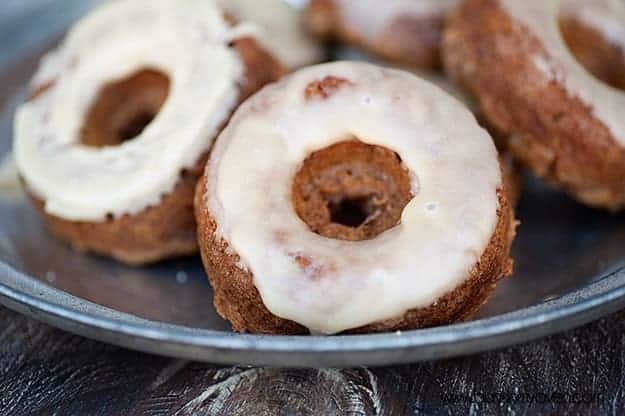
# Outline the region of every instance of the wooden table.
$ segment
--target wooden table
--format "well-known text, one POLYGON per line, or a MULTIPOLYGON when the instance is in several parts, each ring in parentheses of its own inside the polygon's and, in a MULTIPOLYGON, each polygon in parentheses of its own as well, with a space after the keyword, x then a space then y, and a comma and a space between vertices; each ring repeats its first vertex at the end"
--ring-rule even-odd
POLYGON ((625 328, 625 311, 583 328, 526 345, 461 359, 423 363, 405 367, 337 370, 295 370, 291 369, 225 368, 153 356, 120 349, 68 334, 0 308, 0 415, 237 415, 397 415, 502 414, 522 415, 581 414, 588 415, 625 414, 624 380, 625 328))

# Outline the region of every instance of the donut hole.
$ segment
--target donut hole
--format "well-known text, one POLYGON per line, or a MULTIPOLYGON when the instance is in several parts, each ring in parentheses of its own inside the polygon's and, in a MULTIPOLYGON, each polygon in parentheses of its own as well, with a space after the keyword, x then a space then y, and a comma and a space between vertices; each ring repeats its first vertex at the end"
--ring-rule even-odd
POLYGON ((602 82, 612 87, 625 90, 625 52, 622 47, 611 42, 598 30, 586 24, 564 9, 560 15, 559 24, 563 40, 574 57, 589 73, 602 82))
POLYGON ((371 199, 370 197, 362 197, 360 198, 342 198, 338 201, 328 201, 328 206, 330 213, 330 221, 333 223, 356 228, 364 224, 369 217, 373 214, 370 203, 371 199))
POLYGON ((118 142, 121 143, 125 142, 134 138, 141 134, 146 127, 151 123, 156 116, 157 113, 150 111, 144 111, 140 112, 127 122, 125 126, 120 129, 118 133, 118 142))
POLYGON ((342 240, 354 241, 369 240, 394 227, 400 223, 403 210, 413 197, 410 175, 395 152, 380 146, 366 144, 356 139, 351 138, 313 153, 304 161, 294 178, 292 188, 292 197, 295 210, 302 221, 314 232, 324 237, 342 240))
POLYGON ((144 130, 156 117, 169 94, 170 80, 165 74, 151 69, 147 69, 136 73, 128 78, 103 86, 88 110, 81 132, 81 144, 92 147, 99 147, 116 146, 133 139, 140 135, 144 130))

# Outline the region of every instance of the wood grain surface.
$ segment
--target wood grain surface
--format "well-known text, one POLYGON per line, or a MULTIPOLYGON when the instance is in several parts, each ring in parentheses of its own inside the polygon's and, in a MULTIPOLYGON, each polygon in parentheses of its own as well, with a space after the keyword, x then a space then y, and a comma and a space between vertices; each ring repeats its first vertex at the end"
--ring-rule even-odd
POLYGON ((525 345, 471 357, 392 368, 303 370, 248 368, 224 368, 137 353, 109 346, 62 332, 4 309, 0 309, 0 415, 365 415, 451 415, 455 414, 566 415, 625 415, 624 379, 625 311, 580 329, 525 345))

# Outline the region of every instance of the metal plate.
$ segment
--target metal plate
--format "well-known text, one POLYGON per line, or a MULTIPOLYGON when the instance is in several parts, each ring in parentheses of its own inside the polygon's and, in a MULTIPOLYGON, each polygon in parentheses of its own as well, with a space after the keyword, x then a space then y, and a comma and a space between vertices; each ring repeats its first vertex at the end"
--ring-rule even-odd
MULTIPOLYGON (((315 337, 288 337, 233 334, 226 323, 218 317, 212 306, 212 294, 199 261, 195 258, 170 262, 149 268, 131 269, 104 259, 76 254, 47 235, 41 223, 21 193, 0 187, 0 303, 6 306, 69 331, 117 345, 154 353, 219 363, 294 366, 341 366, 394 364, 466 354, 522 342, 576 326, 609 313, 625 305, 625 218, 582 207, 529 179, 518 214, 522 224, 514 249, 516 271, 514 276, 503 283, 475 320, 462 324, 410 332, 359 336, 315 337)), ((0 156, 9 151, 12 134, 11 124, 15 106, 23 99, 25 87, 40 55, 58 39, 69 23, 95 2, 80 0, 5 0, 0 13, 0 156)))

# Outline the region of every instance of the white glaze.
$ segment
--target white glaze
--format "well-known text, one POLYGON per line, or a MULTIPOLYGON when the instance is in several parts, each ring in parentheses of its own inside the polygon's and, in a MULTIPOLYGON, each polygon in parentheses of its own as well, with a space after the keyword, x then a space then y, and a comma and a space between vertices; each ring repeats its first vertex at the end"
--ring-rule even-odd
POLYGON ((110 213, 116 216, 138 213, 149 206, 159 203, 162 195, 172 191, 179 178, 180 171, 195 164, 202 153, 208 150, 219 127, 237 103, 239 93, 238 84, 245 71, 238 55, 226 45, 242 31, 229 27, 223 18, 221 10, 210 0, 114 0, 106 3, 78 23, 70 32, 59 49, 46 57, 33 81, 32 90, 54 81, 45 93, 22 105, 16 114, 14 151, 18 167, 30 190, 46 202, 45 209, 49 213, 72 221, 101 221, 110 213), (157 69, 170 77, 169 96, 155 119, 139 136, 118 146, 99 149, 84 146, 79 143, 80 129, 87 111, 102 85, 125 78, 145 68, 157 69))
POLYGON ((497 153, 491 139, 465 107, 437 87, 408 73, 363 63, 339 62, 304 69, 263 90, 241 106, 216 143, 208 168, 207 204, 218 225, 218 233, 240 257, 242 266, 251 271, 264 303, 273 314, 300 323, 316 333, 328 334, 403 315, 409 309, 428 306, 461 284, 484 251, 496 227, 498 202, 497 191, 501 184, 497 153), (294 175, 309 154, 351 136, 394 150, 399 154, 412 175, 416 195, 403 212, 401 224, 369 241, 349 242, 326 238, 311 232, 294 211, 291 199, 291 186, 294 175), (304 94, 307 84, 327 76, 348 79, 356 85, 343 88, 326 100, 305 101, 304 94), (311 266, 303 270, 294 259, 298 254, 312 261, 311 266))
POLYGON ((440 72, 423 70, 402 66, 392 62, 387 61, 371 55, 360 49, 345 45, 338 47, 335 53, 343 60, 363 62, 368 62, 377 65, 407 71, 436 85, 459 100, 475 114, 479 113, 479 107, 474 98, 469 95, 467 91, 451 81, 440 72))
POLYGON ((339 12, 348 27, 353 28, 366 40, 372 42, 378 39, 398 18, 407 17, 426 18, 443 16, 461 0, 386 0, 382 2, 378 0, 333 0, 338 7, 339 12))
POLYGON ((324 51, 321 45, 306 31, 305 26, 301 20, 301 12, 288 4, 283 0, 219 0, 219 2, 227 12, 239 20, 252 22, 259 25, 262 30, 259 30, 257 38, 263 46, 273 53, 283 64, 292 69, 320 62, 324 59, 324 51))
POLYGON ((625 5, 619 0, 499 0, 509 14, 540 40, 544 47, 546 55, 534 57, 535 66, 553 80, 562 85, 572 97, 577 97, 587 104, 593 112, 608 128, 619 144, 625 145, 625 120, 622 113, 625 108, 625 93, 602 82, 589 73, 576 59, 570 51, 563 39, 559 28, 558 19, 561 14, 579 16, 580 20, 604 33, 609 41, 616 42, 625 48, 625 38, 622 33, 625 26, 625 5))

